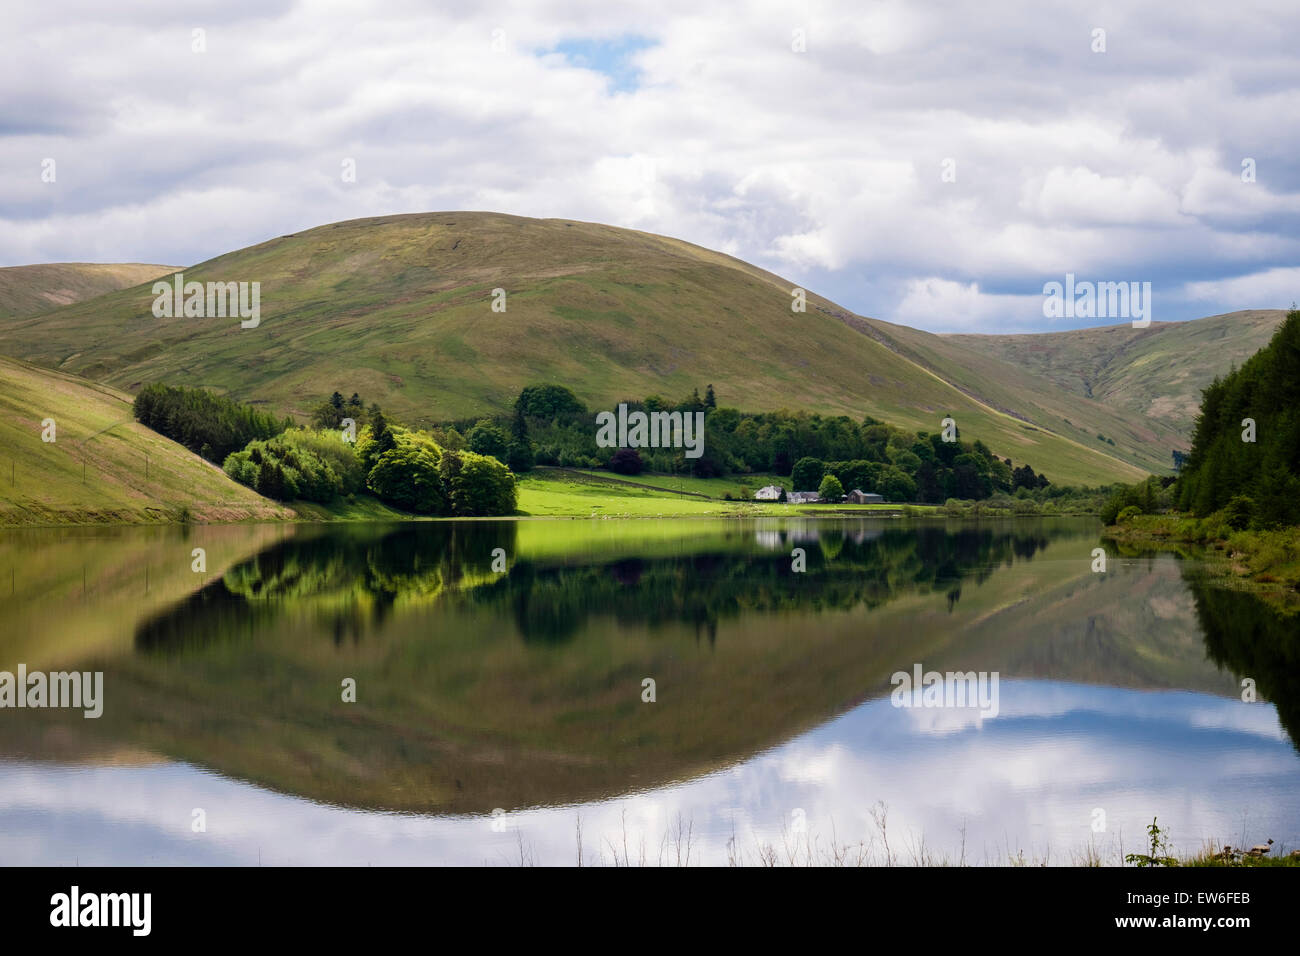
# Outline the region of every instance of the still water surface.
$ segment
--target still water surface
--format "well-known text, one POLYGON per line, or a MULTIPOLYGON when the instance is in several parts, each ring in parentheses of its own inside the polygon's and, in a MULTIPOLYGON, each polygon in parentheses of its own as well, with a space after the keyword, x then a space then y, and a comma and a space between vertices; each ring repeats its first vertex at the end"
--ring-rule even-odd
POLYGON ((103 671, 105 712, 0 709, 0 864, 562 864, 583 863, 756 863, 767 854, 829 862, 843 846, 873 862, 1076 862, 1090 845, 1107 862, 1140 848, 1143 827, 1156 815, 1181 853, 1211 842, 1300 844, 1300 682, 1289 624, 1250 595, 1211 588, 1195 565, 1168 555, 1124 556, 1111 549, 1105 574, 1091 571, 1099 525, 1091 520, 916 522, 882 519, 722 521, 494 521, 364 525, 0 531, 0 669, 103 671), (893 707, 891 674, 923 670, 997 673, 997 715, 965 707, 893 707), (1254 679, 1261 699, 1243 703, 1241 679, 1254 679), (806 571, 791 571, 793 549, 804 549, 806 571), (205 549, 206 571, 192 571, 194 548, 205 549), (355 681, 355 702, 343 701, 345 681, 355 681))

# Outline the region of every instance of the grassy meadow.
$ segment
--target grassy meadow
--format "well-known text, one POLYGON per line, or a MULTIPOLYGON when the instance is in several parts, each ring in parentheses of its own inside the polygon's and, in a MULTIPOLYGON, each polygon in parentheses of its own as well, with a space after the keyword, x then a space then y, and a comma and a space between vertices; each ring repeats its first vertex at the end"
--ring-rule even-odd
MULTIPOLYGON (((940 506, 920 505, 876 504, 793 505, 699 496, 714 492, 738 494, 740 483, 733 479, 693 479, 662 475, 639 475, 624 481, 601 473, 551 469, 539 469, 522 476, 519 483, 519 512, 524 515, 542 517, 613 517, 802 516, 860 514, 901 514, 905 507, 909 513, 938 513, 940 506), (692 494, 678 494, 679 483, 687 491, 692 494)), ((753 485, 753 491, 769 482, 753 485)))

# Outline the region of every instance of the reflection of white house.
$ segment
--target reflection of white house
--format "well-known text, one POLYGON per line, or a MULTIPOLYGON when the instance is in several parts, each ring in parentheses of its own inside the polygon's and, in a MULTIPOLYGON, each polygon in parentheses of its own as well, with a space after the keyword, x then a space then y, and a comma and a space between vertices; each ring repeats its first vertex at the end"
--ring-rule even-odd
POLYGON ((770 501, 778 501, 783 490, 781 486, 769 485, 758 490, 754 496, 755 500, 770 501))
POLYGON ((755 539, 758 544, 770 550, 786 550, 793 544, 809 542, 816 542, 820 540, 820 532, 815 526, 805 527, 799 519, 781 519, 792 523, 781 530, 761 529, 755 531, 755 539))
POLYGON ((787 501, 793 504, 814 503, 820 500, 819 492, 792 492, 788 494, 787 501))

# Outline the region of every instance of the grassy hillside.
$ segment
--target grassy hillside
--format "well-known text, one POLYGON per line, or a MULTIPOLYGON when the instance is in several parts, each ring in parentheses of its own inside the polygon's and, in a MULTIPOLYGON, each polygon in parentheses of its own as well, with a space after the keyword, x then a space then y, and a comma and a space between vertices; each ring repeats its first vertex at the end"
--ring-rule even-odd
POLYGON ((1098 448, 1073 432, 1058 436, 1004 393, 1005 411, 960 383, 964 370, 924 365, 864 330, 866 323, 811 293, 805 314, 791 312, 791 282, 727 256, 665 237, 595 224, 460 212, 385 217, 332 224, 239 250, 185 270, 187 281, 260 281, 262 325, 242 330, 234 319, 155 319, 149 284, 69 306, 35 320, 0 319, 0 351, 131 390, 153 381, 205 386, 300 417, 332 390, 356 391, 416 424, 504 410, 524 384, 550 380, 570 385, 592 408, 657 392, 674 399, 713 382, 722 404, 754 411, 781 407, 879 418, 904 427, 935 431, 946 414, 954 415, 966 440, 983 439, 998 455, 1029 463, 1058 483, 1098 483, 1133 479, 1145 472, 1112 448, 1098 448), (491 312, 491 292, 506 289, 507 312, 491 312))
POLYGON ((52 263, 0 268, 0 319, 31 316, 70 304, 84 301, 106 293, 133 286, 173 272, 176 267, 147 264, 52 263))
POLYGON ((114 389, 0 357, 0 525, 174 520, 183 507, 197 520, 218 521, 292 516, 284 508, 231 481, 219 470, 177 444, 133 422, 130 397, 114 389), (49 417, 55 421, 55 442, 42 441, 42 422, 49 417))
POLYGON ((942 337, 949 349, 973 353, 998 362, 1000 369, 1010 365, 1033 378, 1046 379, 1073 395, 1080 412, 1068 411, 1069 406, 1052 410, 1059 417, 1069 417, 1093 438, 1099 430, 1122 447, 1131 441, 1153 440, 1159 443, 1159 468, 1169 471, 1173 447, 1185 452, 1191 445, 1192 425, 1200 406, 1202 389, 1265 346, 1286 314, 1280 309, 1235 312, 1189 322, 1155 323, 1144 329, 1135 329, 1130 324, 1043 334, 1001 335, 956 335, 942 337), (1130 426, 1107 425, 1098 417, 1083 420, 1083 410, 1099 405, 1110 409, 1130 426))

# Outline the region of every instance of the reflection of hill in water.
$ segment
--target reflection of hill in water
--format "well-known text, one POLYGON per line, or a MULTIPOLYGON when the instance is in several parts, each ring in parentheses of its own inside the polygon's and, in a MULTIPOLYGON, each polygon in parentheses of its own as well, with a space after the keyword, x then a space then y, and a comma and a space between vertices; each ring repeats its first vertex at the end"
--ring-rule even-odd
MULTIPOLYGON (((278 543, 136 630, 136 653, 105 665, 108 706, 100 721, 64 720, 60 732, 149 749, 293 794, 352 806, 466 812, 575 801, 649 787, 718 768, 789 739, 864 699, 887 693, 889 674, 914 663, 1139 687, 1182 687, 1232 694, 1233 681, 1206 661, 1179 566, 1167 559, 1130 574, 1092 575, 1087 561, 1095 536, 1044 523, 883 529, 878 535, 820 530, 814 540, 714 533, 656 552, 591 554, 579 546, 542 558, 516 557, 516 523, 474 522, 331 531, 278 543), (807 572, 791 572, 789 550, 797 545, 807 551, 807 572), (489 571, 497 547, 513 557, 507 574, 489 571), (641 703, 641 680, 656 679, 658 702, 641 703), (357 680, 357 703, 340 702, 342 679, 357 680)), ((15 749, 33 753, 36 740, 20 735, 15 749)))

